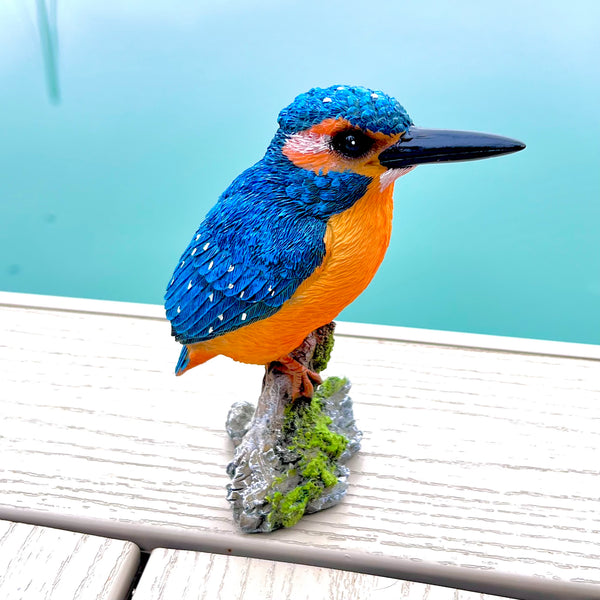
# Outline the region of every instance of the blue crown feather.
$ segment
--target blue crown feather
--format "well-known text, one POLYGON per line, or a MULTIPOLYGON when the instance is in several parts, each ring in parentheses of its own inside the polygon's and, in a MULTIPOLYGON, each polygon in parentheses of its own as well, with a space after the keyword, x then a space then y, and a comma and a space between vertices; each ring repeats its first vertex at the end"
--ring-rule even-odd
POLYGON ((362 129, 392 135, 406 130, 412 123, 408 113, 396 99, 380 91, 374 91, 363 87, 338 85, 325 88, 314 88, 296 97, 294 101, 280 112, 278 119, 279 126, 284 133, 291 134, 307 129, 329 118, 344 118, 353 125, 362 129))

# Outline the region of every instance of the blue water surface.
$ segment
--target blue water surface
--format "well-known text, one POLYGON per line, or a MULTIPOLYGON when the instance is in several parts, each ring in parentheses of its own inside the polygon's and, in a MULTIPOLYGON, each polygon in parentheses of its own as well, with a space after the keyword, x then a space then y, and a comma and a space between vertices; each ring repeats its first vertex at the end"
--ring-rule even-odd
POLYGON ((358 84, 381 89, 398 98, 419 126, 479 130, 522 139, 529 146, 521 153, 487 161, 420 167, 396 183, 394 235, 386 260, 369 289, 341 315, 346 320, 600 344, 600 2, 539 0, 390 2, 244 1, 214 2, 152 1, 50 2, 44 22, 31 0, 0 2, 0 290, 155 303, 160 303, 173 267, 207 209, 237 174, 260 158, 275 130, 277 113, 297 95, 315 85, 358 84))

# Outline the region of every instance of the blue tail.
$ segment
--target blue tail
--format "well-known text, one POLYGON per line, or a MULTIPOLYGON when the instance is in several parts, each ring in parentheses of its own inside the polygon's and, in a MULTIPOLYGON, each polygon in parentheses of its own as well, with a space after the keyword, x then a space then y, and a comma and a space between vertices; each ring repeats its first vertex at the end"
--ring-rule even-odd
POLYGON ((175 373, 177 376, 182 374, 186 369, 189 363, 190 359, 189 351, 187 346, 183 346, 175 369, 175 373))

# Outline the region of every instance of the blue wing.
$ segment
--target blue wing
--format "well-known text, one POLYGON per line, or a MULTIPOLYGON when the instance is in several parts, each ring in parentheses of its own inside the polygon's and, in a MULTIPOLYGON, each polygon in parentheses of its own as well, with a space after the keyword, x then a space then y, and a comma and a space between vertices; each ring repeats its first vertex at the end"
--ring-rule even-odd
POLYGON ((165 307, 175 338, 182 343, 187 344, 208 340, 265 318, 277 312, 294 293, 298 287, 322 262, 325 252, 324 237, 327 220, 316 217, 287 195, 284 188, 272 173, 265 173, 258 163, 239 177, 221 197, 202 223, 179 261, 165 295, 165 307))

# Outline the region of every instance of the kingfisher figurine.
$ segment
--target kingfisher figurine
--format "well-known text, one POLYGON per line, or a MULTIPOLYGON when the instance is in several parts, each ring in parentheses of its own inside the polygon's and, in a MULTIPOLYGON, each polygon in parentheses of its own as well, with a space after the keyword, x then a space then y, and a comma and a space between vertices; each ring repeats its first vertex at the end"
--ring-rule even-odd
POLYGON ((367 287, 383 259, 391 236, 394 181, 421 164, 480 159, 518 151, 526 147, 521 142, 500 136, 469 132, 417 128, 399 102, 385 93, 356 86, 338 85, 325 88, 314 88, 298 97, 278 115, 279 127, 263 158, 236 178, 205 217, 181 257, 166 291, 165 304, 173 335, 183 346, 176 368, 178 376, 220 354, 240 362, 267 365, 275 360, 291 379, 294 397, 313 395, 313 385, 321 382, 319 375, 290 356, 310 332, 331 321, 367 287))
POLYGON ((205 217, 181 257, 166 291, 165 304, 174 337, 184 345, 175 369, 178 376, 218 355, 268 367, 256 410, 249 402, 235 402, 228 415, 227 430, 235 446, 235 457, 226 469, 231 479, 227 497, 232 504, 234 519, 243 532, 266 532, 296 524, 303 515, 336 505, 347 493, 349 470, 345 463, 359 450, 362 435, 355 424, 347 379, 331 377, 323 384, 319 374, 325 367, 332 343, 333 319, 367 287, 382 261, 391 236, 394 181, 420 164, 479 159, 524 149, 522 142, 489 134, 416 128, 400 103, 382 92, 355 86, 339 85, 300 94, 278 117, 279 127, 263 158, 236 178, 205 217))

